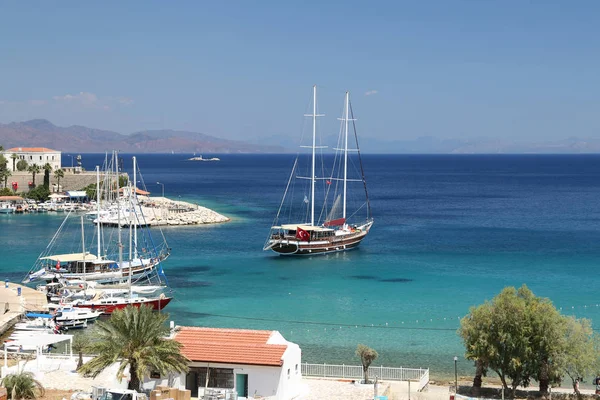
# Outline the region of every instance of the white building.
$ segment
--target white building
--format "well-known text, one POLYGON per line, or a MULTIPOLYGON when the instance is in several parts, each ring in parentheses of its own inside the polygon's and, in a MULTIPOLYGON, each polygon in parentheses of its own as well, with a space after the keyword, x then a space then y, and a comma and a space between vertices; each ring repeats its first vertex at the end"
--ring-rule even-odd
POLYGON ((225 398, 233 398, 232 393, 237 394, 237 399, 242 399, 258 397, 271 400, 288 400, 300 395, 302 382, 301 369, 301 351, 298 345, 287 341, 278 331, 185 327, 178 327, 174 336, 175 340, 182 344, 182 354, 190 360, 188 373, 169 377, 156 377, 145 382, 144 389, 153 389, 158 385, 168 385, 191 390, 191 397, 198 397, 203 395, 205 391, 213 393, 219 392, 225 398), (206 376, 208 370, 208 382, 206 376))
POLYGON ((61 168, 61 152, 56 150, 40 147, 26 148, 28 147, 16 147, 4 151, 3 154, 8 161, 7 168, 13 173, 16 169, 16 163, 21 160, 25 160, 28 165, 36 164, 41 168, 47 163, 49 163, 54 171, 61 168), (14 163, 14 169, 13 164, 12 154, 16 154, 17 158, 14 163))

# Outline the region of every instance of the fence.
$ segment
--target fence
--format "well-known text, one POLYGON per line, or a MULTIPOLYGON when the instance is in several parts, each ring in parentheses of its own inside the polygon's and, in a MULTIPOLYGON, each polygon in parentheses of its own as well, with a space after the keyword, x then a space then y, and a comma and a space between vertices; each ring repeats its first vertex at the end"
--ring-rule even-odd
MULTIPOLYGON (((369 367, 369 376, 373 377, 377 376, 380 379, 385 380, 408 381, 419 381, 419 392, 428 386, 429 380, 429 369, 399 368, 376 366, 369 367)), ((304 363, 301 365, 302 375, 306 376, 336 378, 351 378, 359 379, 363 377, 363 373, 362 366, 343 365, 313 364, 304 363)))

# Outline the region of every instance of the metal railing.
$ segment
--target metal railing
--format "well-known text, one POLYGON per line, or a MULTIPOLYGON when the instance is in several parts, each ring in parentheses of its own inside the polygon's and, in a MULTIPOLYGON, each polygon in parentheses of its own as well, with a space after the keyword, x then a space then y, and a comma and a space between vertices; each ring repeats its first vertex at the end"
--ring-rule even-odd
MULTIPOLYGON (((406 368, 402 367, 398 368, 379 366, 370 366, 368 372, 370 377, 377 377, 382 380, 411 381, 419 381, 419 392, 428 386, 429 380, 429 369, 416 368, 406 368)), ((358 379, 363 378, 363 373, 362 366, 344 365, 315 364, 301 363, 302 376, 306 376, 336 378, 341 378, 358 379)))

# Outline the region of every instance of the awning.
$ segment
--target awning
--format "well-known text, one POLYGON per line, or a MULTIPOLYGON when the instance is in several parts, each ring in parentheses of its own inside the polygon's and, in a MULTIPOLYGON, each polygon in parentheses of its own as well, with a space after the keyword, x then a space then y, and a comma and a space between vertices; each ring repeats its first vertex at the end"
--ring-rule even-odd
POLYGON ((67 191, 66 193, 68 197, 73 198, 83 198, 87 196, 86 192, 84 191, 67 191))
POLYGON ((24 200, 22 197, 18 196, 0 196, 0 201, 18 201, 23 202, 24 200))
MULTIPOLYGON (((149 195, 150 193, 150 192, 142 190, 142 189, 136 187, 136 194, 141 195, 149 195)), ((123 187, 119 189, 119 192, 124 192, 126 188, 124 187, 123 187)))
POLYGON ((49 198, 54 199, 68 198, 70 196, 68 196, 61 194, 54 193, 54 194, 49 195, 49 198))
POLYGON ((48 260, 64 262, 83 261, 92 261, 97 260, 97 257, 94 255, 86 252, 85 259, 82 253, 73 253, 71 254, 63 254, 41 257, 40 260, 48 260))
MULTIPOLYGON (((294 231, 298 229, 296 228, 300 228, 306 231, 320 232, 325 231, 332 231, 332 229, 322 227, 318 226, 314 226, 299 224, 285 224, 281 226, 281 228, 287 230, 292 230, 294 231)), ((273 227, 276 228, 278 227, 273 227)))
POLYGON ((31 336, 27 334, 18 335, 16 339, 5 343, 6 346, 17 346, 21 345, 34 346, 46 346, 57 343, 65 341, 71 341, 74 335, 69 335, 63 334, 59 335, 51 334, 41 334, 38 332, 32 332, 31 336))
POLYGON ((26 313, 25 316, 29 318, 42 318, 51 319, 53 316, 49 314, 37 313, 26 313))

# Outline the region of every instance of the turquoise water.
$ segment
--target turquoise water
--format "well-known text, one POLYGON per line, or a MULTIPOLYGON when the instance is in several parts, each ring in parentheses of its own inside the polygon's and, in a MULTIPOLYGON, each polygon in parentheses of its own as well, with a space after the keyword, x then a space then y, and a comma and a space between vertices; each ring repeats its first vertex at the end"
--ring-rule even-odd
MULTIPOLYGON (((261 250, 278 207, 293 159, 289 156, 219 155, 221 163, 189 163, 180 155, 141 155, 138 159, 148 189, 160 194, 156 181, 164 182, 166 196, 197 202, 233 218, 231 223, 210 226, 170 227, 163 230, 173 251, 165 267, 175 298, 167 310, 178 324, 277 330, 302 347, 304 362, 357 364, 354 350, 359 342, 375 348, 381 357, 375 363, 390 366, 429 367, 434 376, 453 375, 453 357, 465 353, 455 330, 468 308, 494 296, 505 286, 527 284, 536 294, 549 297, 563 312, 600 321, 597 291, 600 275, 597 271, 600 237, 598 200, 600 193, 600 156, 364 156, 365 168, 376 225, 357 251, 305 258, 284 258, 261 250)), ((23 277, 56 230, 63 216, 41 215, 0 215, 0 275, 16 281, 23 277)), ((84 155, 84 167, 93 169, 98 156, 84 155)), ((460 357, 459 372, 470 373, 472 364, 460 357)))

